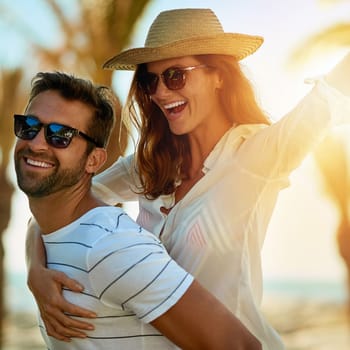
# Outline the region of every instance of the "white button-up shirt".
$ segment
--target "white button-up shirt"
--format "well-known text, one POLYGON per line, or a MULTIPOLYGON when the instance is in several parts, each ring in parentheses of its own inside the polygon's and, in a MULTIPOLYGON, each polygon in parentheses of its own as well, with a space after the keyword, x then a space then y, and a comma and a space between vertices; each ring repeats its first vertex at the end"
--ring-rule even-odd
POLYGON ((171 256, 232 311, 263 344, 263 349, 276 350, 285 349, 280 338, 265 319, 259 308, 262 296, 261 250, 267 229, 279 192, 289 184, 288 178, 290 174, 326 133, 332 122, 339 123, 350 117, 350 98, 344 96, 321 80, 317 81, 311 92, 286 116, 270 126, 253 124, 237 126, 229 130, 218 143, 205 161, 203 170, 205 174, 181 200, 174 206, 174 194, 160 197, 152 201, 137 195, 139 183, 134 167, 133 155, 120 159, 109 169, 100 175, 96 176, 94 188, 104 199, 111 203, 133 200, 139 200, 139 210, 138 223, 161 238, 171 256), (161 207, 172 208, 168 216, 160 211, 161 207))

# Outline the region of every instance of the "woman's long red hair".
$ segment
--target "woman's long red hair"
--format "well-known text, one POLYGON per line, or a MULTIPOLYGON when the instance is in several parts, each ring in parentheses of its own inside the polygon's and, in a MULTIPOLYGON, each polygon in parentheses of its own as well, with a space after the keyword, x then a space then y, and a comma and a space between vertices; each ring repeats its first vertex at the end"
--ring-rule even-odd
MULTIPOLYGON (((137 130, 139 137, 135 156, 136 164, 141 183, 140 193, 150 199, 154 199, 163 194, 169 194, 175 191, 176 181, 187 176, 186 171, 189 167, 191 160, 187 135, 175 135, 171 133, 167 121, 162 112, 150 98, 138 85, 138 76, 147 70, 146 64, 138 65, 133 79, 124 112, 124 121, 130 125, 130 119, 137 130)), ((232 125, 247 124, 270 124, 269 120, 257 103, 253 89, 249 81, 243 73, 238 63, 233 57, 220 55, 202 55, 196 57, 200 62, 216 69, 221 73, 224 81, 219 97, 225 113, 232 119, 232 125)))

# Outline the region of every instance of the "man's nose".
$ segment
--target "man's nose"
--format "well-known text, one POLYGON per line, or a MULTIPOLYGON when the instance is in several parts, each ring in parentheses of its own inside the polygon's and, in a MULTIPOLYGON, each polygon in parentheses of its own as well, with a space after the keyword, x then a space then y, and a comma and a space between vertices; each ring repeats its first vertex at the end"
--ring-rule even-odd
POLYGON ((49 146, 47 142, 45 137, 44 128, 41 128, 41 129, 38 133, 33 139, 29 141, 30 145, 33 150, 38 150, 47 149, 49 146))

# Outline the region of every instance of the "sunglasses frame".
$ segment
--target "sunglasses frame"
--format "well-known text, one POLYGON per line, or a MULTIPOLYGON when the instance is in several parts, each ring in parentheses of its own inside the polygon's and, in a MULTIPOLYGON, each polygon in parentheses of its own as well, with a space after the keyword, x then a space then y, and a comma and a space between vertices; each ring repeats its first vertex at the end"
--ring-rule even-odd
POLYGON ((63 149, 68 147, 75 136, 80 136, 97 147, 103 147, 97 142, 92 138, 83 132, 75 128, 59 123, 54 122, 46 124, 41 122, 37 117, 32 115, 28 115, 14 114, 14 132, 16 136, 20 139, 25 140, 33 140, 39 133, 42 128, 44 128, 44 133, 46 142, 51 146, 55 148, 59 148, 63 149), (39 122, 35 126, 26 128, 28 132, 31 129, 36 132, 33 137, 23 137, 23 131, 21 135, 21 130, 16 130, 16 123, 21 122, 22 124, 25 123, 29 126, 27 122, 27 118, 30 118, 39 122), (49 128, 54 125, 65 129, 71 133, 71 136, 61 136, 54 132, 50 136, 48 133, 49 128), (62 146, 58 146, 52 142, 51 138, 55 136, 67 140, 67 144, 62 146))
POLYGON ((180 90, 185 86, 186 82, 186 72, 201 68, 208 68, 208 66, 204 64, 202 64, 195 66, 181 67, 173 66, 166 69, 160 74, 153 73, 147 71, 141 74, 140 75, 137 80, 139 86, 146 94, 151 95, 155 94, 157 90, 159 82, 159 78, 160 76, 165 86, 170 90, 180 90), (174 73, 178 73, 181 72, 181 79, 174 79, 172 80, 172 76, 178 75, 174 73), (177 81, 180 85, 176 87, 172 87, 170 83, 173 81, 177 81), (152 77, 152 81, 150 77, 152 77), (174 71, 171 73, 169 72, 174 71))

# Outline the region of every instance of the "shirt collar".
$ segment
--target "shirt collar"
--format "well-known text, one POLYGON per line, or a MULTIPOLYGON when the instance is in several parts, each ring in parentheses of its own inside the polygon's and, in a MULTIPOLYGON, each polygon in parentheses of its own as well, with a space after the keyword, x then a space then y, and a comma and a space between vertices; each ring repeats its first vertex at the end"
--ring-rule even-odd
POLYGON ((234 153, 245 140, 254 134, 266 125, 262 124, 241 124, 243 125, 234 126, 229 129, 221 138, 204 162, 203 173, 206 174, 209 170, 214 168, 216 163, 219 162, 226 161, 233 156, 234 153))

